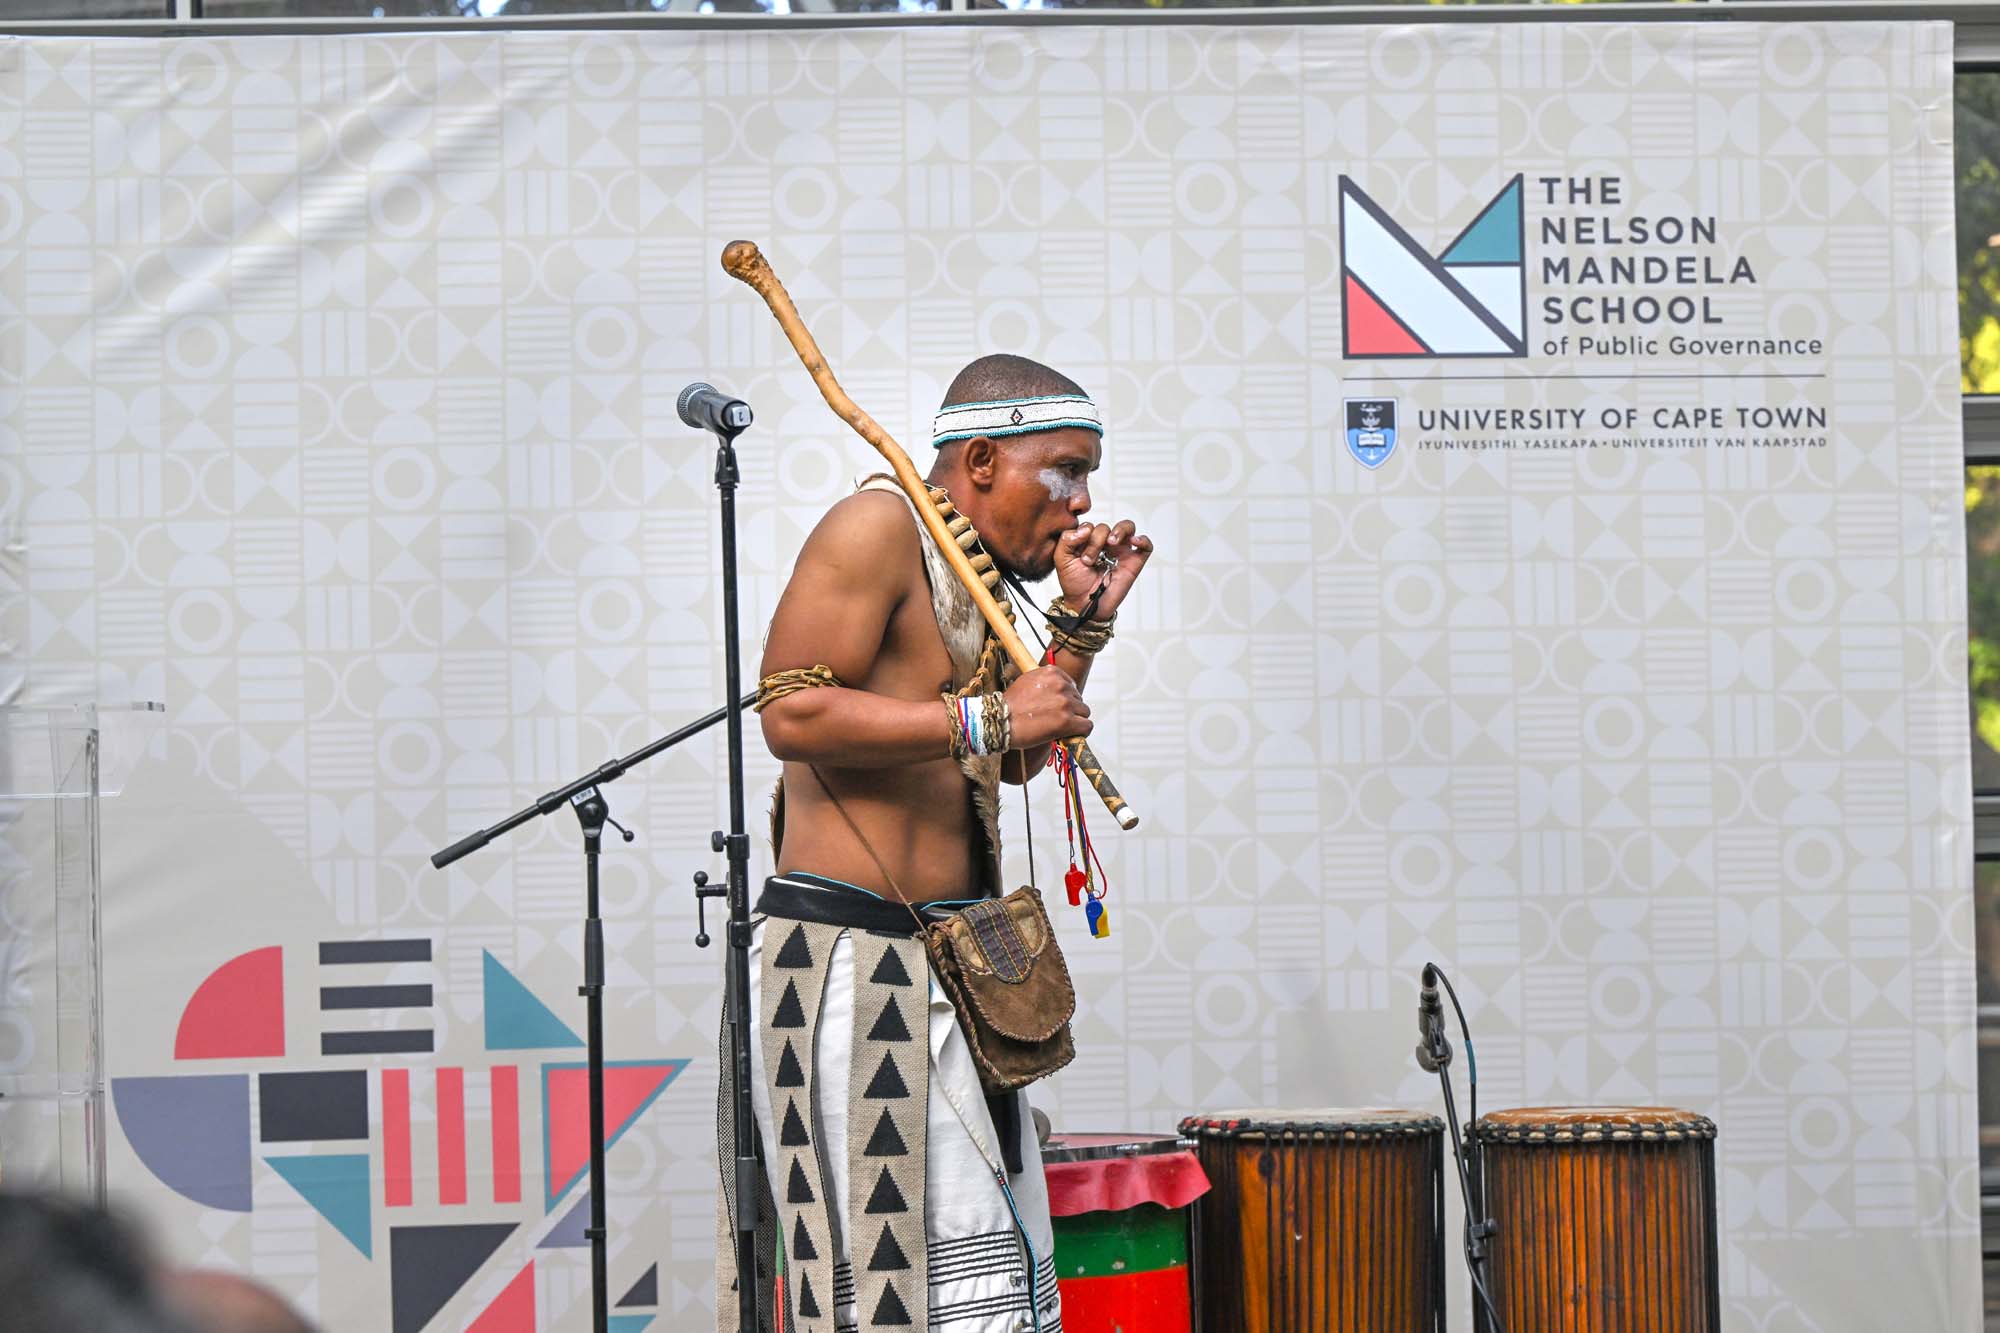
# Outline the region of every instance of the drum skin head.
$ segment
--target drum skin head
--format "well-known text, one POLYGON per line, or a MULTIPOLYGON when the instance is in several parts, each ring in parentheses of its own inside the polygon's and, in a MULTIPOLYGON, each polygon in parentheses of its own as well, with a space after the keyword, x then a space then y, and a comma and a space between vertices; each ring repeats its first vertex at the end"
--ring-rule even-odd
POLYGON ((1207 1112, 1185 1118, 1179 1127, 1182 1133, 1224 1138, 1237 1137, 1283 1138, 1368 1137, 1442 1131, 1443 1121, 1418 1110, 1399 1108, 1322 1108, 1241 1109, 1207 1112))
POLYGON ((1492 1112, 1481 1118, 1501 1124, 1558 1126, 1585 1122, 1643 1127, 1690 1126, 1702 1118, 1697 1113, 1677 1108, 1625 1106, 1564 1106, 1519 1108, 1492 1112))
POLYGON ((1713 1139, 1717 1132, 1714 1122, 1698 1113, 1678 1108, 1622 1106, 1568 1106, 1519 1108, 1486 1113, 1473 1128, 1474 1136, 1482 1141, 1525 1142, 1576 1141, 1631 1139, 1713 1139))
POLYGON ((1174 1134, 1112 1133, 1054 1133, 1042 1147, 1044 1162, 1083 1161, 1119 1157, 1144 1156, 1186 1150, 1190 1145, 1188 1140, 1174 1134))

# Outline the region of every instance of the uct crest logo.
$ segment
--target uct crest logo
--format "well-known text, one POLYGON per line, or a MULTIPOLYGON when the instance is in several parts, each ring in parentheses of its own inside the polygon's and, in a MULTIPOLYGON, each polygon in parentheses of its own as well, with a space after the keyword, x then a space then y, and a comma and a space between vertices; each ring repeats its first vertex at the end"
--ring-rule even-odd
POLYGON ((1517 173, 1449 244, 1434 257, 1347 176, 1340 177, 1341 257, 1343 277, 1343 354, 1346 359, 1480 357, 1526 357, 1526 295, 1523 176, 1517 173))
POLYGON ((1395 449, 1397 435, 1397 400, 1393 398, 1348 398, 1344 400, 1345 416, 1345 436, 1350 452, 1364 466, 1372 470, 1379 467, 1395 449))

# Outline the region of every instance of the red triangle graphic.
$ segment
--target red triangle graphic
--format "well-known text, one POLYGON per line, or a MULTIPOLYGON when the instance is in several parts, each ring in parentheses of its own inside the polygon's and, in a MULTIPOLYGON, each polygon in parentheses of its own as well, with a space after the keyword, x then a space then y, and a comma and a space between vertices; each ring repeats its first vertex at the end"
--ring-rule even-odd
MULTIPOLYGON (((544 1066, 546 1181, 549 1208, 580 1179, 588 1166, 589 1153, 588 1080, 584 1065, 544 1066)), ((688 1063, 685 1059, 664 1061, 606 1064, 604 1081, 606 1138, 608 1148, 688 1063)))
POLYGON ((530 1262, 467 1328, 465 1333, 536 1333, 536 1309, 534 1275, 534 1263, 530 1262))
POLYGON ((1386 310, 1350 273, 1345 275, 1344 313, 1346 322, 1347 352, 1349 357, 1425 354, 1429 351, 1393 314, 1386 310))

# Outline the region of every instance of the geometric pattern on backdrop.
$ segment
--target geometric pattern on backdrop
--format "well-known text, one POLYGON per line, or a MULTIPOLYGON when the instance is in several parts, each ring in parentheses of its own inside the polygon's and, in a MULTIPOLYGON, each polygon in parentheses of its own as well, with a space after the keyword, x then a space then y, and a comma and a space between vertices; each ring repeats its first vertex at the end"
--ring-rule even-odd
MULTIPOLYGON (((111 1171, 183 1258, 241 1267, 280 1285, 333 1333, 378 1333, 392 1321, 390 1227, 515 1226, 430 1322, 463 1327, 524 1279, 543 1325, 578 1328, 588 1303, 584 1252, 540 1239, 584 1218, 582 1184, 547 1211, 539 1067, 578 1059, 576 830, 543 820, 440 874, 428 853, 722 702, 712 453, 672 412, 681 385, 710 379, 757 407, 741 443, 744 647, 752 652, 810 524, 877 461, 826 408, 761 309, 715 262, 730 239, 760 240, 858 402, 907 441, 972 354, 1014 351, 1060 364, 1107 412, 1099 513, 1133 517, 1160 547, 1091 690, 1100 748, 1149 821, 1099 843, 1120 924, 1111 939, 1064 938, 1079 994, 1076 1062, 1031 1094, 1060 1129, 1163 1130, 1204 1107, 1436 1104, 1404 1036, 1422 961, 1444 962, 1475 1018, 1485 1105, 1667 1100, 1716 1118, 1726 1321, 1753 1328, 1969 1326, 1978 1303, 1969 797, 1965 796, 1963 465, 1957 392, 1948 25, 1611 23, 614 32, 8 40, 0 59, 0 467, 28 700, 164 698, 157 756, 105 810, 106 1036, 119 1119, 111 1171), (1628 209, 1711 216, 1760 281, 1710 289, 1727 325, 1826 340, 1823 379, 1742 357, 1703 359, 1710 382, 1642 378, 1686 363, 1632 351, 1622 380, 1561 379, 1598 366, 1545 354, 1541 176, 1621 175, 1628 209), (1523 178, 1531 356, 1482 362, 1347 360, 1342 176, 1433 257, 1523 178), (1784 407, 1829 412, 1824 449, 1429 453, 1423 421, 1440 410, 1784 407), (360 1155, 359 1139, 263 1139, 263 1074, 367 1072, 369 1247, 344 1164, 297 1185, 265 1158, 360 1155), (257 948, 282 950, 283 1027, 234 1034, 242 1052, 171 1061, 179 1017, 205 974, 257 948), (480 1008, 488 951, 555 1016, 492 1044, 480 1008), (1370 468, 1345 439, 1347 399, 1396 403, 1397 444, 1370 468), (520 1184, 484 1179, 496 1075, 518 1110, 520 1184), (465 1203, 441 1203, 439 1099, 465 1117, 465 1203), (323 961, 320 943, 428 940, 427 962, 323 961), (321 989, 429 985, 430 1003, 324 1009, 321 989), (152 1124, 197 1127, 201 1172, 175 1178, 152 1124), (432 1050, 327 1056, 340 1033, 418 1042, 432 1050)), ((607 1049, 642 1058, 713 1049, 720 957, 693 949, 687 882, 728 813, 719 729, 650 762, 609 789, 640 841, 604 856, 607 1049)), ((660 1327, 699 1327, 712 1296, 714 1070, 698 1060, 631 1125, 610 1162, 614 1292, 657 1263, 660 1327)), ((1008 793, 1009 876, 1025 883, 1017 795, 1008 793)), ((749 789, 776 776, 753 738, 749 789)), ((277 1132, 349 1131, 289 1115, 277 1132)), ((1035 812, 1046 871, 1053 803, 1035 812)))
MULTIPOLYGON (((377 1184, 383 1216, 467 1205, 470 1178, 491 1185, 482 1203, 522 1205, 520 1066, 497 1063, 482 1071, 457 1066, 297 1069, 257 1073, 256 1128, 251 1123, 250 1075, 211 1073, 112 1079, 112 1102, 127 1142, 160 1184, 204 1207, 251 1212, 253 1143, 289 1145, 282 1151, 255 1154, 364 1259, 375 1256, 377 1184), (420 1182, 413 1166, 412 1074, 430 1077, 434 1170, 420 1182), (467 1113, 467 1078, 486 1081, 484 1125, 467 1113)), ((195 988, 176 1025, 177 1061, 283 1056, 283 950, 266 945, 217 965, 195 988)), ((390 1324, 396 1333, 418 1333, 499 1250, 520 1222, 391 1225, 387 1221, 390 1324)), ((552 1211, 583 1179, 589 1165, 587 1065, 565 1061, 539 1064, 544 1212, 552 1211)), ((581 1045, 548 1006, 489 952, 482 953, 482 1002, 488 1051, 581 1045)), ((348 1040, 323 1055, 430 1049, 430 1030, 409 1028, 394 1010, 431 1001, 429 986, 402 980, 387 985, 320 987, 322 1010, 381 1011, 382 1032, 422 1031, 423 1046, 348 1040)), ((606 1062, 606 1148, 616 1144, 688 1064, 686 1060, 606 1062)), ((319 941, 321 967, 429 964, 430 939, 319 941)), ((532 1259, 470 1326, 491 1333, 532 1333, 537 1326, 532 1259)), ((541 1238, 540 1247, 584 1244, 588 1191, 569 1215, 541 1238)), ((656 1264, 634 1279, 620 1305, 658 1304, 656 1264)), ((637 1330, 653 1317, 627 1313, 622 1326, 637 1330)))

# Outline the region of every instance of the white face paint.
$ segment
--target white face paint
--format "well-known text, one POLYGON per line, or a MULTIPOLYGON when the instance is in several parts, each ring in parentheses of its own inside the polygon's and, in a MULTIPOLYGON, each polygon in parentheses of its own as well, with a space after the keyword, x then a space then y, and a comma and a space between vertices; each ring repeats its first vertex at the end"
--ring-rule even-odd
POLYGON ((1087 480, 1073 477, 1063 470, 1051 467, 1043 469, 1037 473, 1037 479, 1047 491, 1053 503, 1067 505, 1087 490, 1087 480))

